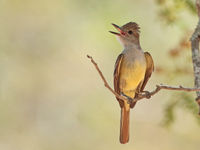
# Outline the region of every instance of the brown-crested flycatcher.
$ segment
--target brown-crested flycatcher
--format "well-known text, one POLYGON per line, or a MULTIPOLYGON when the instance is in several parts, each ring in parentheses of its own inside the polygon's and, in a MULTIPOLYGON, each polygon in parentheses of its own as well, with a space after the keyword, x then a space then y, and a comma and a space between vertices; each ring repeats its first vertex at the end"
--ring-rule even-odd
POLYGON ((129 141, 129 120, 130 108, 134 107, 136 103, 137 102, 133 103, 132 100, 133 99, 137 97, 139 93, 143 92, 145 86, 147 82, 151 75, 154 68, 153 60, 151 56, 148 52, 143 52, 143 51, 140 45, 139 38, 140 29, 138 25, 134 22, 130 22, 120 27, 114 24, 112 24, 119 32, 120 33, 109 31, 114 34, 118 37, 124 48, 123 52, 119 55, 116 61, 114 73, 114 88, 117 93, 126 97, 130 100, 128 101, 124 101, 120 99, 117 98, 121 108, 121 112, 120 133, 120 141, 123 145, 129 141))

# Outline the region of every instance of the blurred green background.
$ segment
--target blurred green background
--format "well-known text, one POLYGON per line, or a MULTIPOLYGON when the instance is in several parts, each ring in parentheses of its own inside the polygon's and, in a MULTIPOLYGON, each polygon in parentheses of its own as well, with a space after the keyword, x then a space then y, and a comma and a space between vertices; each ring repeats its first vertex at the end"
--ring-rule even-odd
POLYGON ((0 149, 5 150, 87 150, 91 149, 100 150, 114 149, 115 150, 129 149, 146 150, 165 150, 174 149, 178 150, 199 149, 199 129, 198 108, 195 102, 195 93, 172 92, 163 90, 149 100, 141 100, 131 112, 130 142, 124 146, 119 143, 119 130, 120 108, 115 98, 104 86, 97 72, 85 55, 89 54, 96 60, 110 85, 112 85, 114 64, 116 59, 122 48, 116 38, 107 31, 114 30, 110 23, 121 25, 131 21, 137 22, 141 28, 141 44, 143 49, 149 51, 154 59, 156 69, 147 86, 146 90, 153 90, 156 84, 163 83, 171 85, 180 85, 193 87, 193 78, 190 47, 187 43, 191 34, 197 23, 198 19, 195 15, 194 1, 166 0, 93 0, 59 0, 55 1, 47 0, 28 0, 0 0, 0 78, 0 149))

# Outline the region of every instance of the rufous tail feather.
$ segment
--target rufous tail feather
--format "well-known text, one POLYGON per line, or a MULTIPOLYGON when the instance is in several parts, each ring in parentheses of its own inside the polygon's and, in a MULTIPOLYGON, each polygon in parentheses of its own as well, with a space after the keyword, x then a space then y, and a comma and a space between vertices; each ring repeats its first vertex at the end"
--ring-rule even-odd
POLYGON ((130 110, 130 106, 129 104, 125 106, 125 104, 121 109, 121 113, 120 128, 120 143, 124 144, 128 142, 129 140, 129 126, 130 110))

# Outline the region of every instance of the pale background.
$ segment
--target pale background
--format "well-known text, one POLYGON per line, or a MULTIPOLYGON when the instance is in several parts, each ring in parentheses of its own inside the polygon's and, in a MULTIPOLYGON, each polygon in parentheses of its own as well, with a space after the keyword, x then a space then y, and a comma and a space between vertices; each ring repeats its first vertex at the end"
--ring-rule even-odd
MULTIPOLYGON (((0 150, 88 150, 92 149, 99 150, 134 150, 172 150, 198 150, 200 145, 199 142, 200 136, 199 131, 199 127, 192 115, 186 111, 180 108, 176 108, 176 119, 170 128, 166 128, 161 125, 164 116, 163 109, 166 103, 171 100, 171 91, 162 91, 149 100, 144 100, 138 103, 131 113, 130 140, 128 144, 122 146, 119 142, 119 119, 120 111, 119 106, 115 98, 104 86, 99 76, 93 66, 85 56, 89 53, 98 63, 110 85, 112 85, 114 64, 116 59, 122 48, 114 36, 107 31, 114 30, 110 23, 122 25, 130 21, 135 21, 141 26, 141 44, 143 49, 149 51, 154 59, 155 66, 173 67, 175 62, 168 59, 167 54, 169 49, 175 46, 183 34, 184 28, 193 29, 197 22, 197 17, 188 16, 185 13, 185 24, 181 24, 182 29, 172 25, 164 25, 157 15, 158 9, 154 0, 126 0, 128 1, 112 0, 59 0, 55 1, 47 0, 28 0, 0 0, 0 102, 0 150)), ((168 74, 167 77, 154 73, 146 89, 153 90, 156 84, 163 83, 174 85, 178 85, 193 86, 193 76, 187 77, 168 74)), ((178 98, 181 92, 174 93, 174 98, 178 98)), ((177 62, 185 63, 184 57, 177 62)), ((185 55, 190 55, 190 51, 187 51, 185 55)), ((191 62, 188 62, 191 70, 192 70, 191 62)))

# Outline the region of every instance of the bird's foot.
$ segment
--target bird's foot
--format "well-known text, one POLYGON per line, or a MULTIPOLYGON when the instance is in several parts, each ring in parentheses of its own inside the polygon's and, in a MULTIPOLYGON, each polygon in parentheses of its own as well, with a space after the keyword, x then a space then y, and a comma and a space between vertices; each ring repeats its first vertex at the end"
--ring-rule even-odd
POLYGON ((148 91, 143 91, 140 93, 144 93, 147 99, 150 99, 151 97, 151 93, 148 91))
POLYGON ((128 104, 130 104, 134 101, 133 100, 132 98, 128 96, 123 93, 120 94, 127 98, 128 102, 127 100, 128 104))

